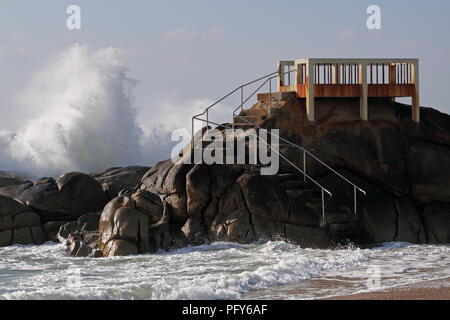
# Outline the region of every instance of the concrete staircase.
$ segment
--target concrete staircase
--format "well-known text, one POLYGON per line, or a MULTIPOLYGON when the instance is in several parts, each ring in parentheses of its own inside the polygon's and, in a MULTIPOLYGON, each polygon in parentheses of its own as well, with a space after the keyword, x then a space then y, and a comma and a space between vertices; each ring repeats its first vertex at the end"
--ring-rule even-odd
POLYGON ((276 92, 274 93, 263 93, 257 94, 257 98, 258 102, 253 108, 242 111, 239 115, 239 117, 234 117, 233 122, 235 128, 242 129, 248 129, 252 127, 252 126, 249 122, 258 124, 262 121, 266 119, 271 115, 277 113, 277 107, 281 102, 286 100, 290 98, 296 98, 296 92, 276 92), (244 121, 247 120, 248 122, 244 121))
MULTIPOLYGON (((354 242, 363 243, 370 243, 371 239, 370 235, 364 224, 360 220, 359 214, 355 214, 351 208, 334 204, 332 200, 326 202, 325 211, 326 211, 325 220, 320 223, 327 227, 334 242, 343 244, 347 243, 349 238, 354 242)), ((289 196, 294 199, 298 199, 305 203, 306 206, 313 210, 318 217, 322 220, 322 202, 321 193, 309 180, 304 181, 302 176, 294 174, 281 174, 277 176, 277 180, 289 196)))
MULTIPOLYGON (((316 165, 320 165, 340 178, 344 184, 350 185, 354 191, 352 210, 348 208, 334 206, 329 201, 332 197, 332 192, 310 176, 308 168, 301 168, 269 144, 267 147, 271 153, 276 152, 285 161, 299 173, 282 179, 285 190, 292 197, 297 197, 321 216, 322 227, 328 228, 337 242, 341 242, 344 235, 350 234, 363 238, 368 234, 363 225, 359 223, 359 217, 355 217, 357 197, 357 191, 365 195, 365 191, 343 176, 305 148, 271 132, 262 127, 264 120, 269 119, 282 107, 287 100, 298 97, 296 92, 272 92, 272 81, 280 76, 279 70, 239 86, 212 104, 205 108, 203 112, 192 117, 192 128, 191 157, 193 157, 192 152, 206 148, 202 138, 206 127, 216 126, 219 130, 232 129, 247 129, 254 128, 260 131, 256 134, 257 140, 265 142, 259 135, 262 129, 279 141, 280 150, 285 146, 296 148, 303 154, 304 162, 313 161, 316 165), (213 108, 229 97, 240 93, 240 103, 233 111, 233 123, 215 123, 210 116, 213 108), (255 85, 259 83, 259 87, 248 96, 244 98, 244 88, 250 85, 255 85), (245 105, 255 94, 258 102, 249 109, 245 110, 245 105), (195 121, 200 121, 204 126, 201 132, 194 133, 195 121), (269 93, 256 93, 262 88, 269 84, 269 93), (303 182, 304 175, 309 182, 303 182), (201 140, 194 139, 200 135, 201 140)), ((245 139, 246 133, 236 135, 235 139, 245 139)), ((221 149, 226 152, 228 146, 224 145, 221 149)), ((284 75, 295 71, 291 70, 280 75, 284 75)), ((249 166, 251 168, 256 166, 249 166)))

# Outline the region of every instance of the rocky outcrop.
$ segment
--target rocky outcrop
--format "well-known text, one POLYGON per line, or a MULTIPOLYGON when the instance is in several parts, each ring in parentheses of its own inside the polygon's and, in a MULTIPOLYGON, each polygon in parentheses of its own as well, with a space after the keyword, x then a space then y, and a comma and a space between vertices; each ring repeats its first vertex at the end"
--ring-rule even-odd
POLYGON ((111 168, 102 173, 94 174, 90 175, 97 180, 101 185, 103 189, 111 199, 115 198, 120 192, 125 189, 134 188, 138 183, 146 172, 150 169, 150 167, 136 166, 128 166, 130 167, 118 168, 111 168))
POLYGON ((80 216, 77 221, 68 222, 60 226, 57 236, 58 240, 66 244, 67 252, 72 255, 78 257, 86 257, 90 255, 97 257, 102 256, 97 252, 98 250, 99 230, 98 229, 100 217, 100 212, 95 213, 90 213, 80 216))
POLYGON ((15 176, 9 176, 7 173, 3 172, 0 171, 0 188, 15 186, 23 184, 29 183, 31 182, 26 180, 26 179, 14 177, 15 176))
MULTIPOLYGON (((320 196, 311 184, 305 183, 291 166, 282 160, 280 174, 271 177, 261 176, 244 166, 200 165, 173 164, 170 160, 161 162, 147 172, 138 187, 170 198, 171 225, 179 224, 189 243, 200 243, 205 240, 224 240, 245 243, 263 238, 270 239, 284 238, 310 246, 326 247, 339 242, 370 243, 389 241, 405 241, 415 243, 448 243, 449 217, 446 210, 450 200, 446 184, 450 179, 450 163, 446 161, 450 146, 450 117, 430 108, 423 108, 419 125, 410 121, 410 107, 382 99, 369 101, 370 121, 359 121, 357 101, 317 101, 318 119, 314 124, 306 120, 304 101, 292 98, 279 103, 278 108, 258 124, 270 128, 280 128, 282 136, 305 147, 367 192, 365 197, 358 193, 356 215, 353 206, 353 188, 321 164, 307 159, 307 173, 333 192, 333 197, 326 200, 325 221, 322 216, 320 196)), ((282 143, 281 152, 302 168, 302 153, 282 143)))
MULTIPOLYGON (((353 187, 323 165, 307 157, 306 166, 308 175, 333 193, 332 199, 324 195, 325 211, 322 211, 322 195, 316 185, 307 181, 285 161, 281 160, 279 173, 272 176, 260 176, 259 165, 225 165, 185 164, 181 161, 161 161, 151 168, 133 167, 110 169, 100 174, 88 175, 74 172, 63 176, 56 181, 51 178, 43 178, 33 183, 26 183, 0 188, 1 200, 9 206, 18 206, 13 210, 0 210, 0 239, 6 244, 33 239, 33 243, 37 243, 41 220, 48 240, 57 238, 65 242, 69 253, 75 256, 107 257, 152 252, 212 241, 227 241, 247 243, 262 239, 291 241, 309 247, 328 247, 340 243, 369 244, 390 241, 404 241, 414 243, 450 243, 450 193, 447 185, 450 177, 450 117, 430 108, 421 108, 421 123, 410 122, 410 107, 384 100, 369 100, 369 121, 359 121, 357 100, 316 100, 317 121, 313 123, 306 120, 304 101, 287 96, 287 100, 280 101, 258 124, 268 128, 280 128, 280 135, 304 147, 367 192, 367 196, 357 193, 357 212, 354 212, 353 187), (31 222, 24 227, 14 219, 24 212, 31 222), (14 241, 16 231, 26 227, 30 231, 18 231, 14 241)), ((279 150, 299 167, 303 168, 302 153, 282 142, 279 150)))
MULTIPOLYGON (((278 175, 273 177, 263 176, 247 170, 240 166, 208 165, 199 164, 195 166, 169 162, 160 163, 160 171, 154 169, 147 173, 139 187, 144 190, 151 190, 167 195, 163 192, 170 192, 177 202, 185 202, 186 216, 185 222, 181 229, 188 242, 197 244, 202 243, 206 240, 213 241, 217 240, 247 243, 260 239, 286 239, 297 230, 301 230, 323 236, 315 238, 297 236, 296 241, 315 246, 326 246, 324 239, 330 240, 327 230, 319 229, 320 219, 304 202, 289 197, 279 182, 287 177, 278 175), (173 174, 169 184, 161 183, 161 177, 168 176, 170 172, 177 172, 177 175, 173 174)), ((180 220, 173 221, 171 216, 172 229, 176 228, 180 220)))
POLYGON ((46 239, 44 232, 42 228, 40 218, 38 214, 34 212, 28 207, 17 201, 11 198, 0 195, 0 247, 15 244, 20 244, 24 245, 33 244, 42 244, 46 239))
POLYGON ((170 229, 168 206, 167 202, 163 203, 157 195, 145 190, 138 190, 134 192, 124 192, 107 204, 102 213, 99 225, 99 230, 100 236, 98 248, 102 251, 102 256, 120 256, 140 253, 155 252, 160 249, 168 250, 176 246, 180 246, 180 239, 174 238, 181 233, 170 229))
POLYGON ((108 198, 99 183, 93 178, 86 174, 74 172, 65 174, 55 181, 53 178, 43 178, 36 181, 32 184, 26 184, 10 187, 0 189, 0 194, 13 198, 25 204, 39 214, 41 218, 44 222, 55 221, 66 221, 75 220, 82 215, 91 212, 96 212, 103 209, 104 205, 108 202, 108 198))
POLYGON ((187 212, 187 207, 186 203, 187 199, 186 190, 186 174, 192 167, 192 165, 187 165, 182 163, 174 164, 170 158, 168 160, 159 162, 144 175, 139 185, 139 189, 145 190, 160 195, 164 195, 165 199, 169 206, 169 216, 171 221, 181 226, 186 222, 188 217, 187 212))
MULTIPOLYGON (((345 176, 366 190, 368 195, 357 200, 361 210, 361 221, 372 237, 373 241, 405 241, 417 243, 446 243, 445 236, 450 228, 449 215, 439 214, 440 224, 427 223, 427 216, 433 216, 437 206, 444 207, 450 203, 450 190, 447 186, 450 176, 450 116, 430 108, 421 107, 421 120, 419 124, 411 121, 411 107, 384 99, 369 99, 369 121, 359 121, 358 99, 318 99, 316 106, 317 120, 314 124, 306 120, 304 100, 291 98, 281 104, 276 112, 260 124, 265 127, 280 128, 282 136, 308 149, 330 166, 343 172, 345 176)), ((334 205, 349 206, 343 199, 352 199, 352 189, 336 180, 322 165, 312 161, 307 161, 307 172, 313 177, 318 178, 333 194, 334 205)), ((302 167, 302 154, 294 149, 282 144, 281 152, 298 165, 302 167)), ((288 164, 282 161, 282 170, 294 172, 288 164)))

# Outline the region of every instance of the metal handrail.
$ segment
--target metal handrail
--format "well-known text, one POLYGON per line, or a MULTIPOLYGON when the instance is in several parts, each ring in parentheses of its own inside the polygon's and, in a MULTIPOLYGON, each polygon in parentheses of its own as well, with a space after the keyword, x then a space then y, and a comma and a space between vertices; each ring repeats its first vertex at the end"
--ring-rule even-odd
MULTIPOLYGON (((276 150, 269 144, 256 134, 252 133, 251 134, 255 136, 266 145, 269 147, 278 154, 285 160, 289 163, 304 175, 314 183, 320 188, 324 190, 330 197, 332 197, 332 193, 311 177, 299 168, 293 163, 283 155, 276 150)), ((232 127, 227 126, 224 124, 220 124, 210 121, 208 122, 210 123, 217 126, 218 127, 222 127, 226 129, 232 129, 232 127)), ((204 122, 205 122, 208 120, 202 119, 197 119, 204 122)))
POLYGON ((239 90, 249 85, 259 81, 263 79, 278 73, 278 70, 267 75, 261 77, 257 79, 246 83, 238 87, 220 99, 215 102, 211 105, 206 108, 204 112, 197 115, 192 116, 194 117, 198 117, 203 115, 210 109, 228 97, 239 90))
MULTIPOLYGON (((240 107, 242 110, 243 105, 251 98, 266 84, 273 79, 279 77, 277 76, 282 75, 289 74, 296 71, 298 69, 293 69, 280 74, 278 74, 278 71, 276 76, 273 76, 265 80, 254 92, 245 99, 245 101, 241 102, 241 106, 240 104, 233 112, 233 116, 240 107)), ((260 80, 262 80, 261 78, 260 80)))
MULTIPOLYGON (((236 114, 237 110, 243 107, 243 105, 269 81, 270 81, 274 78, 279 77, 277 76, 269 78, 260 86, 239 106, 233 111, 233 118, 237 118, 244 121, 252 126, 264 131, 286 143, 290 145, 303 151, 321 164, 338 176, 345 181, 350 184, 359 191, 365 195, 366 195, 366 192, 355 184, 347 179, 314 155, 309 151, 302 147, 280 136, 268 131, 267 129, 263 128, 252 122, 236 114)), ((295 67, 294 69, 283 73, 283 74, 290 73, 296 71, 295 67)))
MULTIPOLYGON (((311 177, 304 171, 302 170, 286 157, 279 152, 279 151, 274 148, 263 139, 256 134, 254 133, 250 133, 255 136, 256 136, 257 140, 261 141, 272 150, 275 152, 282 158, 286 161, 293 167, 301 173, 302 173, 305 178, 307 178, 313 183, 321 189, 322 212, 322 218, 324 222, 325 220, 325 206, 324 191, 328 194, 330 198, 332 197, 332 193, 318 182, 311 177)), ((232 129, 232 127, 227 126, 224 124, 219 124, 212 121, 210 121, 203 119, 196 119, 203 122, 207 122, 208 124, 210 123, 217 126, 218 127, 222 127, 226 129, 232 129)), ((203 134, 202 137, 203 139, 203 134)))
MULTIPOLYGON (((240 109, 243 110, 243 106, 266 84, 269 82, 270 86, 270 99, 271 97, 271 80, 278 77, 281 75, 289 74, 297 70, 295 67, 294 69, 281 73, 277 71, 264 76, 240 86, 206 108, 204 112, 192 117, 192 141, 191 145, 193 150, 194 144, 194 120, 199 120, 207 123, 207 128, 209 127, 209 123, 227 128, 227 126, 217 124, 209 120, 209 110, 216 105, 240 89, 241 91, 241 103, 237 108, 233 110, 233 120, 232 129, 234 129, 234 118, 237 118, 258 129, 263 130, 267 133, 292 146, 303 151, 303 171, 292 162, 276 150, 274 151, 292 166, 303 174, 305 181, 307 177, 310 180, 322 189, 322 206, 324 211, 324 197, 323 192, 325 191, 331 197, 332 194, 325 188, 308 175, 306 173, 306 160, 305 155, 307 154, 315 160, 349 184, 353 186, 354 192, 354 211, 356 215, 356 190, 366 195, 365 191, 336 171, 306 149, 261 127, 254 123, 236 114, 236 111, 240 109), (262 80, 267 79, 244 100, 243 97, 243 89, 244 87, 262 80), (206 114, 206 120, 199 118, 206 114)), ((256 135, 258 140, 268 144, 258 136, 256 135)), ((271 145, 268 146, 273 150, 271 145)))
POLYGON ((277 135, 273 133, 268 131, 267 129, 263 128, 252 122, 244 118, 234 114, 233 113, 234 117, 238 118, 259 129, 264 131, 286 143, 290 144, 290 145, 303 151, 331 171, 348 183, 350 184, 365 195, 366 195, 366 192, 355 184, 350 181, 335 170, 329 166, 310 152, 304 148, 295 144, 292 142, 277 135))

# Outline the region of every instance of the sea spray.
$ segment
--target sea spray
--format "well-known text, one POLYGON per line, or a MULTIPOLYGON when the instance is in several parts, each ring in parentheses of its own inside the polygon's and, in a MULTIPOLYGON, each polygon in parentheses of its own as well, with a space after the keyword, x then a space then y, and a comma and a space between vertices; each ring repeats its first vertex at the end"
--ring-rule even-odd
POLYGON ((389 286, 448 276, 450 246, 387 244, 380 248, 367 249, 347 248, 329 250, 302 248, 296 245, 280 241, 244 245, 222 242, 189 247, 169 252, 121 257, 92 259, 72 257, 66 254, 63 245, 49 243, 39 246, 23 246, 17 245, 0 248, 0 299, 192 299, 293 298, 304 299, 346 294, 366 290, 367 268, 374 265, 381 265, 381 286, 389 286), (79 269, 81 279, 79 287, 69 286, 67 279, 72 269, 79 269))
POLYGON ((113 48, 91 50, 87 46, 75 45, 58 54, 44 67, 37 72, 27 89, 19 97, 25 111, 23 115, 24 123, 16 132, 0 132, 0 168, 4 170, 27 170, 40 175, 58 175, 64 172, 77 170, 90 172, 103 170, 109 166, 128 165, 142 160, 140 143, 142 136, 142 129, 137 125, 135 111, 132 106, 132 90, 138 82, 127 76, 128 70, 120 59, 120 50, 113 48))

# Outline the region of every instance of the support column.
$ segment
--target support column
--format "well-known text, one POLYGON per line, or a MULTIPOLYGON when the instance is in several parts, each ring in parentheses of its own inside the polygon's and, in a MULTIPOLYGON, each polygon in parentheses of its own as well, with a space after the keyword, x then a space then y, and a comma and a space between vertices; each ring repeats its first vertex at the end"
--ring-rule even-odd
POLYGON ((306 80, 307 84, 306 97, 306 111, 307 117, 309 121, 315 121, 314 95, 314 85, 315 79, 314 64, 313 64, 308 61, 306 67, 306 73, 307 71, 306 80))
POLYGON ((340 69, 339 64, 334 64, 333 67, 333 84, 339 84, 340 80, 340 69))
POLYGON ((361 87, 360 108, 360 116, 361 120, 368 120, 368 95, 367 74, 367 65, 365 64, 360 64, 360 81, 361 87))
POLYGON ((395 64, 389 64, 389 84, 395 84, 396 82, 396 68, 395 64))
POLYGON ((295 64, 295 81, 294 83, 295 87, 295 91, 297 91, 297 86, 298 84, 302 84, 303 78, 303 69, 302 64, 295 64))
POLYGON ((414 95, 412 98, 412 110, 413 120, 416 122, 420 122, 420 109, 419 88, 419 65, 417 60, 412 66, 412 82, 414 85, 415 90, 414 91, 414 95))
POLYGON ((278 61, 278 92, 282 91, 281 90, 281 86, 283 86, 283 81, 284 77, 283 73, 284 71, 284 67, 281 61, 278 61))

